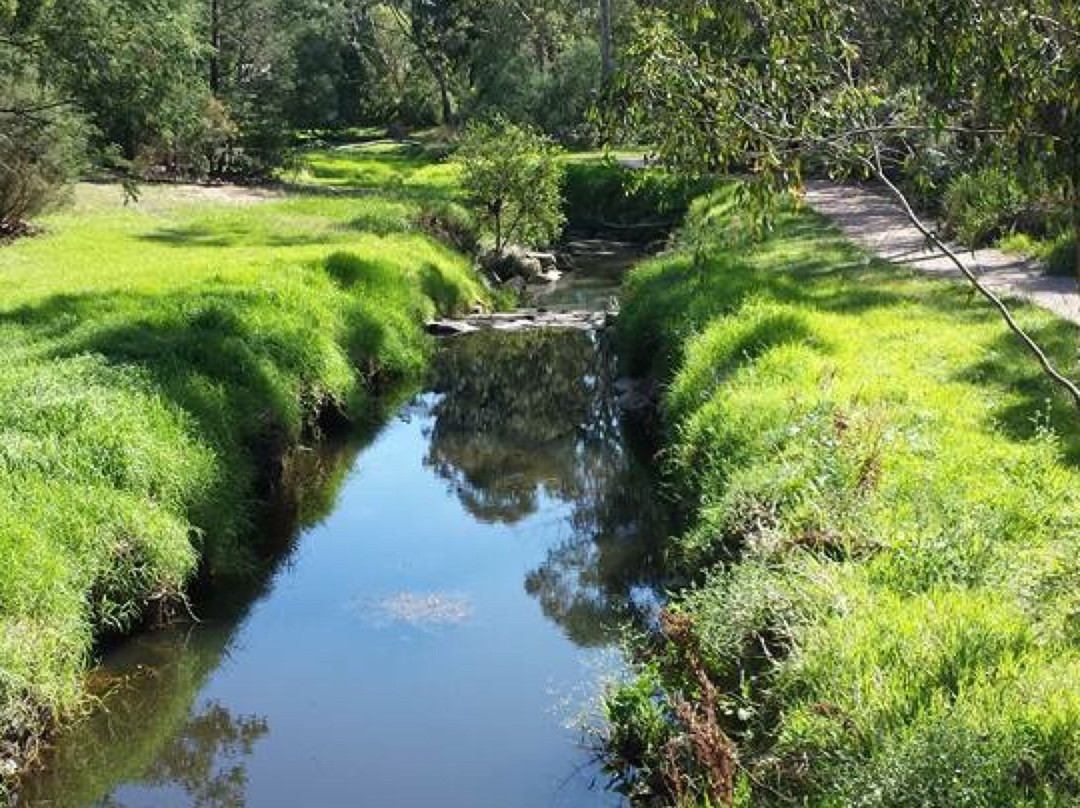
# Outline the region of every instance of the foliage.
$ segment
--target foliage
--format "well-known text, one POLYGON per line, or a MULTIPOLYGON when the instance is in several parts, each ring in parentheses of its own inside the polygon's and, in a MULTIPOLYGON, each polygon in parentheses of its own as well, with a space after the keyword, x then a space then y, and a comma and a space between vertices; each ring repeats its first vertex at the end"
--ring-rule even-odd
POLYGON ((451 202, 425 204, 417 216, 416 223, 419 229, 436 240, 463 254, 474 255, 480 250, 480 237, 474 218, 469 211, 459 204, 451 202))
MULTIPOLYGON (((8 120, 0 132, 0 244, 8 237, 20 234, 28 221, 62 198, 64 186, 73 176, 80 163, 79 128, 77 121, 68 117, 55 120, 44 126, 20 119, 8 120)), ((0 103, 12 104, 17 95, 10 101, 3 101, 12 96, 0 95, 0 103)))
POLYGON ((387 382, 419 371, 428 356, 421 323, 436 313, 472 307, 486 295, 464 259, 413 230, 418 209, 395 200, 304 197, 198 205, 188 190, 146 188, 138 206, 125 205, 116 186, 90 186, 74 211, 45 219, 46 235, 12 245, 0 254, 0 343, 5 360, 0 376, 0 634, 0 725, 6 739, 28 745, 49 718, 77 703, 82 670, 95 639, 136 626, 154 603, 163 608, 181 594, 197 565, 213 576, 245 575, 255 558, 247 521, 268 459, 315 428, 317 414, 329 407, 360 418, 387 382))
POLYGON ((614 229, 629 237, 654 238, 667 232, 684 217, 692 201, 709 187, 710 181, 689 179, 684 176, 659 169, 629 169, 611 158, 596 161, 571 162, 567 167, 564 188, 566 217, 571 227, 586 229, 614 229))
POLYGON ((558 235, 564 222, 560 192, 563 170, 558 151, 549 140, 531 129, 497 118, 491 121, 470 124, 461 139, 456 157, 462 169, 461 183, 471 204, 494 238, 494 250, 501 255, 511 243, 540 244, 550 242, 558 235))
MULTIPOLYGON (((749 170, 771 190, 797 185, 804 169, 826 170, 833 175, 874 173, 879 169, 906 174, 917 187, 951 173, 937 171, 935 157, 965 154, 978 165, 998 165, 1020 174, 1039 173, 1073 209, 1074 226, 1080 226, 1079 164, 1080 142, 1080 62, 1078 6, 1039 0, 1021 10, 1006 0, 853 4, 831 0, 747 0, 697 3, 665 0, 644 16, 638 35, 624 55, 618 100, 607 108, 615 122, 654 143, 664 160, 698 171, 749 170)), ((760 193, 757 201, 766 202, 772 194, 760 193)))
POLYGON ((195 127, 205 95, 191 89, 197 51, 193 36, 190 0, 161 0, 158 12, 144 16, 143 3, 60 0, 46 3, 35 0, 13 0, 0 9, 0 151, 4 152, 0 194, 4 198, 1 228, 11 232, 57 197, 58 189, 71 178, 87 148, 87 135, 98 148, 121 153, 129 160, 135 158, 144 144, 171 141, 195 127))
POLYGON ((1033 257, 1042 262, 1049 274, 1068 277, 1073 274, 1073 260, 1076 253, 1076 235, 1065 233, 1046 238, 1033 237, 1025 233, 1016 233, 1006 237, 999 242, 998 246, 1005 251, 1033 257))
POLYGON ((962 243, 973 248, 986 246, 1001 237, 1012 233, 1024 213, 1027 202, 1025 194, 1017 181, 1000 169, 987 168, 975 173, 962 175, 953 181, 946 190, 943 203, 943 220, 948 231, 960 239, 962 243))
MULTIPOLYGON (((690 249, 645 264, 631 275, 618 333, 635 372, 652 368, 670 380, 665 404, 670 478, 692 525, 670 548, 670 559, 700 583, 677 599, 675 610, 691 624, 712 679, 728 693, 720 715, 737 748, 752 805, 1068 805, 1080 781, 1080 685, 1074 621, 1080 443, 1068 403, 1026 361, 993 314, 963 306, 964 291, 869 259, 811 214, 781 207, 771 234, 759 243, 719 236, 704 254, 708 270, 700 275, 690 249)), ((1074 350, 1076 327, 1041 311, 1022 307, 1017 314, 1062 363, 1074 350)), ((724 188, 698 210, 722 234, 738 232, 752 214, 739 207, 734 189, 724 188)), ((693 697, 697 686, 673 649, 660 656, 661 698, 693 697)))

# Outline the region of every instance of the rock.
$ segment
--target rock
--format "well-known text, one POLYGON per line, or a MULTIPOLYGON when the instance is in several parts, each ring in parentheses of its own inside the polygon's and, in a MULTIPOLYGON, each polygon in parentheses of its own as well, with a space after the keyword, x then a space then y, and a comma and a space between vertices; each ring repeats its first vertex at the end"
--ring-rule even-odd
MULTIPOLYGON (((476 313, 460 320, 440 320, 427 323, 427 331, 436 336, 453 337, 482 330, 492 330, 504 332, 516 332, 543 329, 563 329, 587 331, 598 331, 607 326, 607 314, 597 311, 548 311, 537 309, 519 309, 511 312, 476 313)), ((638 389, 623 388, 623 392, 639 392, 650 398, 654 397, 654 384, 647 382, 645 387, 638 389)), ((521 279, 513 279, 522 284, 521 279)))
POLYGON ((553 273, 559 273, 559 258, 553 253, 527 250, 519 246, 509 246, 502 253, 490 252, 480 258, 481 268, 502 282, 518 276, 531 284, 543 275, 543 283, 549 283, 553 273))
POLYGON ((501 286, 519 295, 525 292, 527 284, 525 280, 520 277, 512 277, 501 286))
POLYGON ((634 391, 619 396, 616 401, 618 407, 623 411, 629 413, 643 413, 653 408, 654 404, 653 399, 640 392, 634 391))
POLYGON ((442 320, 427 323, 426 328, 428 333, 435 336, 446 337, 460 336, 465 334, 474 333, 480 329, 476 326, 464 320, 442 320))
POLYGON ((529 282, 534 285, 551 285, 559 282, 563 276, 561 272, 556 269, 547 269, 542 271, 529 282))
POLYGON ((520 247, 513 246, 508 248, 502 253, 490 252, 481 257, 480 262, 482 268, 501 282, 505 282, 513 278, 521 278, 526 281, 530 281, 544 271, 544 266, 539 259, 520 247))
POLYGON ((656 405, 657 397, 657 387, 655 382, 652 378, 638 379, 624 377, 615 381, 613 388, 616 395, 616 405, 625 412, 635 414, 643 413, 653 409, 656 405))
POLYGON ((555 253, 531 251, 525 253, 525 257, 538 261, 543 271, 558 270, 558 261, 555 253))

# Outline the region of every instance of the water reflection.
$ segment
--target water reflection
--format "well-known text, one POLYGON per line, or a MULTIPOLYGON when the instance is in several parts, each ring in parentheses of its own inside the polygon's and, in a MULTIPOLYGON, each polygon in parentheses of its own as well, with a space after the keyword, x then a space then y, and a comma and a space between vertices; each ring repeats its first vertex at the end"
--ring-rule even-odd
POLYGON ((602 341, 580 333, 484 334, 453 341, 438 361, 432 388, 386 426, 357 462, 357 445, 325 453, 301 452, 286 461, 269 539, 280 559, 249 581, 213 587, 198 599, 201 622, 139 637, 115 650, 96 674, 104 706, 63 736, 45 771, 27 786, 23 806, 138 808, 273 808, 286 805, 348 806, 363 805, 548 808, 610 805, 620 799, 595 788, 598 773, 553 702, 585 681, 608 652, 600 649, 628 620, 648 619, 657 580, 655 541, 666 534, 647 469, 637 461, 613 402, 611 359, 602 341))
POLYGON ((630 620, 643 620, 654 612, 659 571, 658 542, 667 534, 666 514, 655 498, 653 477, 632 450, 614 398, 614 359, 602 335, 552 331, 520 334, 481 333, 449 342, 436 363, 430 412, 433 419, 426 465, 445 480, 466 509, 480 520, 513 524, 534 514, 545 497, 570 505, 566 537, 550 549, 544 564, 527 575, 525 588, 578 646, 604 645, 630 620))
MULTIPOLYGON (((298 534, 323 520, 334 508, 347 473, 364 442, 358 438, 348 442, 327 444, 316 451, 302 450, 285 457, 262 533, 269 553, 263 567, 250 577, 206 586, 198 605, 200 624, 183 624, 134 638, 111 652, 91 677, 88 688, 99 702, 88 715, 65 730, 48 756, 44 769, 26 783, 18 805, 57 808, 127 808, 140 803, 128 793, 123 800, 112 792, 120 782, 139 788, 164 788, 176 797, 170 802, 200 808, 243 808, 248 777, 246 765, 258 741, 271 731, 263 716, 237 714, 215 701, 197 704, 198 696, 212 673, 228 658, 235 634, 255 603, 265 596, 298 534)), ((152 797, 146 804, 158 807, 152 797)))

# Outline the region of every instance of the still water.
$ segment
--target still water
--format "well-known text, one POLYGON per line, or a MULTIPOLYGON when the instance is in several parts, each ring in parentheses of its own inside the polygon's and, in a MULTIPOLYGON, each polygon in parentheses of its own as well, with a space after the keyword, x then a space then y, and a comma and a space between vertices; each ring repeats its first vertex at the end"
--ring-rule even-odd
POLYGON ((601 339, 591 334, 476 334, 445 344, 426 392, 417 396, 366 443, 301 453, 289 462, 273 531, 283 545, 280 558, 252 582, 224 587, 197 602, 198 619, 140 637, 111 652, 93 676, 104 705, 63 737, 45 771, 26 786, 24 805, 81 808, 271 808, 389 806, 552 807, 618 805, 575 724, 603 676, 619 671, 619 630, 656 608, 653 543, 666 532, 647 469, 639 462, 613 404, 611 361, 601 339))

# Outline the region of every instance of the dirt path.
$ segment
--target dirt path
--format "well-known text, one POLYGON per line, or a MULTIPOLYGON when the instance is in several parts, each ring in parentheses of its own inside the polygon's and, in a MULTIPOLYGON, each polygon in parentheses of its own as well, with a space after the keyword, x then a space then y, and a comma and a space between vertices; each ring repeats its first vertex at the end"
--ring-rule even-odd
POLYGON ((74 190, 75 210, 88 209, 98 210, 104 207, 123 207, 130 205, 151 213, 165 211, 178 206, 199 203, 242 206, 283 199, 285 194, 279 189, 222 184, 218 185, 147 183, 139 186, 137 203, 129 201, 120 183, 78 183, 74 190))
MULTIPOLYGON (((811 180, 807 185, 806 202, 816 210, 832 219, 848 238, 887 261, 911 266, 925 273, 959 279, 962 275, 947 258, 926 248, 925 240, 891 198, 867 188, 811 180)), ((997 293, 1026 299, 1080 325, 1080 296, 1075 279, 1044 275, 1036 262, 993 249, 958 252, 959 257, 980 274, 986 285, 997 293)))

